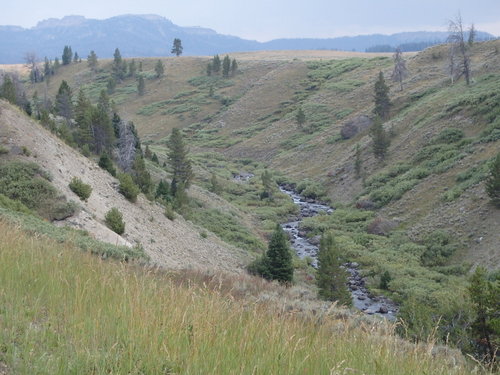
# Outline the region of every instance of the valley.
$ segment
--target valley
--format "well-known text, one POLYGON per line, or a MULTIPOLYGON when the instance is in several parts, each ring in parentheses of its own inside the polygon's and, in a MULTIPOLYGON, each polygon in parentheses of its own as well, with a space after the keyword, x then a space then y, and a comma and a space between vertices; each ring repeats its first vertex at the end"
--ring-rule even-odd
MULTIPOLYGON (((17 163, 34 163, 48 174, 48 180, 72 208, 64 217, 43 219, 15 205, 15 194, 0 201, 0 230, 27 241, 25 231, 43 239, 41 247, 64 246, 89 251, 111 260, 94 265, 95 259, 83 257, 89 268, 99 267, 112 281, 115 268, 130 262, 120 282, 128 283, 145 269, 145 283, 152 283, 155 296, 141 302, 148 306, 158 298, 167 309, 168 299, 159 284, 185 301, 196 299, 214 320, 210 329, 203 326, 200 310, 185 307, 189 317, 176 310, 172 321, 161 320, 154 306, 134 313, 148 315, 161 327, 181 327, 167 349, 155 345, 155 355, 165 355, 164 373, 231 373, 220 358, 241 364, 241 373, 250 373, 251 362, 230 351, 227 336, 234 334, 239 346, 246 347, 237 323, 243 320, 258 342, 264 342, 251 322, 253 316, 277 330, 281 317, 301 331, 298 342, 290 330, 275 338, 291 348, 279 370, 288 373, 322 373, 337 366, 339 375, 352 367, 361 373, 466 374, 475 366, 453 351, 477 355, 478 345, 471 333, 475 314, 470 292, 471 275, 478 269, 487 269, 490 285, 498 285, 500 267, 500 212, 487 195, 486 181, 500 146, 500 40, 492 40, 471 46, 472 84, 460 79, 452 83, 448 71, 448 45, 438 45, 417 53, 404 53, 408 74, 403 83, 390 80, 394 67, 392 55, 331 51, 272 51, 229 54, 238 67, 226 75, 212 71, 214 57, 124 58, 126 75, 115 79, 115 60, 100 59, 95 70, 84 61, 64 65, 40 83, 17 73, 32 107, 32 117, 4 100, 0 100, 0 165, 21 169, 17 163), (123 195, 122 180, 101 166, 102 153, 83 147, 77 108, 81 94, 98 110, 109 99, 107 111, 120 117, 108 155, 118 165, 124 124, 133 123, 138 141, 134 146, 150 180, 134 202, 123 195), (348 272, 354 308, 318 299, 316 256, 321 237, 334 236, 337 258, 348 272), (258 261, 264 262, 278 222, 289 234, 298 256, 292 256, 293 282, 288 287, 247 274, 258 261), (390 141, 385 158, 374 156, 374 86, 381 72, 386 78, 391 112, 381 125, 390 141), (333 331, 342 335, 342 339, 361 346, 355 338, 368 334, 370 349, 378 359, 335 361, 323 365, 318 353, 344 359, 346 354, 331 353, 333 331), (172 130, 179 129, 193 173, 186 186, 173 184, 177 167, 172 162, 172 130), (41 113, 57 106, 64 81, 71 89, 76 114, 69 121, 48 112, 45 124, 41 113), (125 232, 119 235, 108 225, 106 215, 114 207, 124 216, 125 232), (92 187, 92 195, 80 201, 69 185, 74 176, 92 187), (399 351, 422 360, 424 364, 390 362, 399 351), (230 323, 231 332, 214 322, 219 313, 230 323), (216 344, 205 367, 203 359, 210 344, 216 344), (187 356, 194 346, 198 360, 189 363, 187 356), (310 357, 303 340, 319 351, 310 357), (394 326, 379 317, 387 315, 399 322, 394 326), (316 329, 325 342, 307 335, 316 329), (87 240, 106 242, 102 249, 87 240), (164 67, 164 73, 157 74, 158 63, 164 67), (296 363, 296 349, 304 362, 296 363), (448 359, 437 365, 442 353, 448 359), (159 190, 164 181, 169 192, 159 190), (188 289, 173 289, 176 283, 188 289), (439 347, 447 342, 453 349, 439 347), (141 93, 138 80, 145 82, 141 93)), ((139 352, 117 337, 116 370, 129 372, 139 352)), ((144 374, 159 371, 160 362, 143 361, 144 374)), ((85 369, 88 361, 78 358, 64 369, 85 369)), ((141 345, 148 346, 140 328, 131 325, 141 345)), ((140 186, 140 169, 128 169, 140 186)), ((43 329, 43 341, 51 335, 49 325, 43 329)), ((120 311, 127 316, 133 308, 125 304, 120 311)), ((357 359, 363 356, 358 346, 353 351, 357 359)), ((3 336, 15 341, 13 331, 3 336)), ((144 328, 151 335, 155 324, 144 328)), ((4 246, 5 257, 14 257, 4 246)), ((6 360, 0 353, 0 369, 6 360)))

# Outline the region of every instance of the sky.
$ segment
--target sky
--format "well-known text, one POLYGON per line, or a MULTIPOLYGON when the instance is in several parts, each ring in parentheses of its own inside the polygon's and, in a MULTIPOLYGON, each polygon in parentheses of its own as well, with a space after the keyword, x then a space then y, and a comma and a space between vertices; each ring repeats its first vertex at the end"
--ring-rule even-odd
POLYGON ((103 19, 124 14, 156 14, 167 18, 179 26, 199 26, 213 29, 219 33, 237 36, 247 39, 265 41, 280 38, 325 38, 349 35, 356 35, 377 33, 388 34, 404 31, 446 31, 448 22, 460 12, 466 25, 474 24, 477 30, 489 32, 496 36, 500 36, 500 0, 301 0, 146 0, 43 0, 15 0, 5 2, 0 13, 0 25, 15 25, 27 28, 35 26, 39 21, 50 18, 61 18, 68 15, 80 15, 90 18, 103 19))

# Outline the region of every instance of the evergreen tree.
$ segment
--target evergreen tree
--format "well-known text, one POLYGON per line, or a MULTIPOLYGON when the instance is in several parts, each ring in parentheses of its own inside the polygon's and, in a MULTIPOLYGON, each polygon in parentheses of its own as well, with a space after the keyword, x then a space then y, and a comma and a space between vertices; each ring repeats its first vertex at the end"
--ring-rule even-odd
POLYGON ((166 201, 170 201, 171 200, 170 189, 169 185, 162 178, 158 183, 155 195, 156 200, 157 199, 162 199, 166 201))
POLYGON ((344 305, 350 306, 352 302, 351 296, 347 288, 347 274, 345 269, 341 268, 340 254, 340 250, 332 234, 329 233, 322 236, 318 255, 318 268, 317 272, 316 283, 319 289, 319 296, 325 300, 338 301, 344 305))
POLYGON ((391 104, 388 95, 389 91, 389 87, 386 85, 384 77, 382 72, 380 72, 374 88, 375 92, 375 106, 374 111, 375 115, 380 117, 383 120, 387 120, 389 117, 389 113, 391 104))
POLYGON ((107 81, 107 86, 106 84, 107 92, 110 94, 114 93, 114 92, 116 88, 116 81, 114 77, 109 77, 107 81))
POLYGON ((276 280, 282 283, 291 283, 293 280, 293 276, 294 270, 292 262, 292 255, 288 243, 287 236, 279 224, 277 224, 269 242, 266 257, 267 268, 272 280, 276 280))
POLYGON ((116 139, 120 138, 120 129, 121 119, 119 115, 115 112, 113 112, 112 122, 114 134, 116 139))
POLYGON ((223 60, 222 65, 222 73, 225 78, 229 77, 229 74, 231 66, 231 61, 228 55, 226 55, 223 60))
POLYGON ((98 59, 96 53, 92 50, 88 56, 87 59, 87 63, 90 69, 95 72, 97 69, 98 63, 98 59))
POLYGON ((114 166, 110 156, 106 153, 102 153, 99 159, 98 165, 103 169, 109 172, 112 176, 116 176, 116 170, 114 166))
POLYGON ((158 60, 155 66, 155 71, 157 79, 158 78, 162 77, 164 73, 164 66, 161 60, 158 60))
POLYGON ((236 59, 233 59, 231 65, 231 75, 234 76, 238 68, 238 65, 236 59))
POLYGON ((63 50, 62 59, 62 64, 64 65, 68 65, 71 63, 73 55, 72 51, 70 46, 65 46, 63 50))
POLYGON ((500 154, 499 152, 495 158, 494 158, 492 163, 490 167, 490 173, 486 181, 486 190, 492 202, 496 207, 500 208, 500 154))
POLYGON ((48 77, 54 74, 51 62, 47 57, 45 57, 44 62, 44 75, 45 79, 48 79, 48 77))
POLYGON ((261 194, 261 199, 266 198, 272 198, 273 189, 274 185, 273 179, 271 174, 267 169, 262 173, 261 178, 261 180, 264 188, 263 192, 261 194))
POLYGON ((221 65, 221 61, 219 56, 217 55, 216 54, 213 58, 212 63, 212 70, 214 73, 218 73, 220 71, 221 65))
POLYGON ((135 183, 140 189, 144 194, 148 194, 152 189, 153 185, 150 174, 147 170, 144 159, 139 153, 135 158, 135 159, 132 165, 133 175, 133 179, 135 183))
POLYGON ((177 55, 175 56, 179 56, 182 54, 183 50, 183 48, 181 40, 177 38, 175 38, 173 42, 173 46, 171 50, 171 53, 177 55))
POLYGON ((78 53, 75 51, 73 58, 73 63, 78 63, 80 59, 78 53))
POLYGON ((131 59, 133 60, 129 63, 129 67, 128 69, 130 78, 131 77, 135 77, 137 69, 136 64, 134 59, 131 59))
POLYGON ((58 114, 65 118, 68 123, 73 116, 72 90, 68 84, 64 79, 60 86, 56 95, 56 109, 58 114))
POLYGON ((304 124, 306 120, 306 117, 302 107, 299 107, 299 108, 296 114, 295 119, 299 128, 302 129, 304 124))
POLYGON ((372 139, 373 143, 373 151, 375 156, 380 159, 384 159, 387 153, 388 149, 390 145, 390 139, 388 135, 383 126, 381 119, 377 116, 374 121, 374 123, 370 131, 370 135, 372 139))
POLYGON ((16 89, 14 83, 9 75, 5 75, 4 78, 1 88, 0 92, 0 96, 7 100, 8 101, 13 104, 16 104, 16 100, 17 96, 16 89))
POLYGON ((140 96, 144 95, 145 91, 145 83, 144 79, 141 74, 138 79, 137 88, 138 95, 140 96))
POLYGON ((168 156, 169 163, 173 171, 171 186, 171 191, 174 196, 176 196, 179 189, 183 194, 183 190, 189 188, 189 187, 193 174, 190 159, 189 161, 187 146, 186 148, 180 129, 174 128, 171 134, 168 145, 170 149, 168 156))
POLYGON ((106 152, 110 153, 114 140, 114 134, 113 127, 109 115, 102 106, 91 106, 86 117, 86 121, 85 125, 86 131, 90 136, 89 146, 95 154, 100 154, 106 152))
POLYGON ((118 48, 116 48, 113 56, 114 56, 112 67, 112 69, 113 75, 116 80, 120 81, 125 77, 124 66, 124 62, 121 56, 121 54, 118 48))
POLYGON ((98 103, 97 104, 99 108, 109 115, 111 114, 111 112, 110 99, 106 91, 107 90, 101 90, 100 95, 98 99, 98 103))
POLYGON ((54 75, 58 70, 60 66, 60 63, 58 57, 56 57, 53 64, 52 71, 53 71, 52 75, 54 75))
POLYGON ((479 266, 472 275, 468 289, 473 306, 476 318, 472 326, 473 335, 477 338, 477 345, 478 349, 486 361, 493 365, 496 360, 496 356, 500 347, 500 279, 498 275, 494 281, 488 281, 486 270, 479 266))
POLYGON ((212 63, 208 63, 207 66, 206 70, 207 74, 207 76, 211 76, 213 68, 212 63))

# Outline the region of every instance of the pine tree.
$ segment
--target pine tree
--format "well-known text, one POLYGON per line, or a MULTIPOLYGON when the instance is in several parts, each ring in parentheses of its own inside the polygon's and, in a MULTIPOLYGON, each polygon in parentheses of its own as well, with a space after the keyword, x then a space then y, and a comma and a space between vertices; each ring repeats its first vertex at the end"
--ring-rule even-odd
POLYGON ((72 119, 73 114, 72 91, 70 87, 67 82, 63 79, 56 95, 56 107, 57 113, 66 119, 68 123, 72 119))
POLYGON ((14 83, 9 75, 5 75, 4 78, 2 85, 0 89, 0 96, 2 97, 14 105, 16 102, 17 97, 16 90, 14 83))
POLYGON ((296 122, 299 128, 302 129, 304 124, 306 120, 306 117, 302 107, 299 107, 295 117, 296 122))
POLYGON ((92 50, 88 56, 87 59, 87 63, 90 69, 94 72, 97 70, 98 63, 98 59, 96 53, 92 50))
POLYGON ((212 70, 214 73, 218 73, 220 71, 221 65, 221 61, 219 56, 217 55, 216 54, 213 58, 212 63, 212 70))
POLYGON ((124 62, 121 56, 121 54, 118 48, 116 48, 113 56, 114 56, 113 64, 112 65, 112 69, 113 75, 116 80, 120 81, 124 78, 125 74, 124 69, 124 62))
POLYGON ((261 193, 261 199, 266 198, 272 198, 273 189, 274 185, 273 179, 271 174, 267 169, 261 174, 261 179, 264 189, 263 193, 261 193))
POLYGON ((172 195, 177 196, 178 190, 179 190, 181 194, 185 192, 182 190, 189 188, 193 175, 191 163, 188 156, 188 151, 186 147, 181 133, 179 129, 173 128, 168 145, 170 149, 168 156, 169 163, 173 171, 171 186, 172 195))
POLYGON ((472 275, 468 289, 473 306, 476 318, 472 326, 473 335, 478 338, 477 343, 478 349, 484 356, 487 362, 493 364, 495 361, 496 354, 500 348, 500 315, 499 311, 500 301, 500 279, 498 276, 493 282, 488 280, 486 270, 479 266, 472 275))
POLYGON ((156 199, 160 199, 159 198, 164 200, 169 201, 171 200, 170 189, 168 184, 162 179, 158 183, 156 191, 155 196, 156 199))
POLYGON ((107 92, 110 94, 114 93, 114 92, 116 88, 116 81, 114 77, 109 77, 107 81, 107 92))
POLYGON ((234 76, 238 68, 238 65, 236 59, 233 59, 231 65, 231 75, 234 76))
POLYGON ((150 173, 147 171, 144 159, 139 153, 135 158, 135 159, 132 165, 133 175, 133 179, 135 183, 140 189, 144 194, 148 194, 152 189, 153 185, 150 173))
POLYGON ((145 91, 145 83, 144 79, 141 74, 138 79, 137 88, 138 95, 140 96, 144 95, 145 91))
POLYGON ((500 154, 499 152, 495 158, 494 158, 492 163, 490 167, 490 173, 486 181, 486 190, 492 202, 496 207, 500 208, 500 154))
POLYGON ((388 95, 389 91, 389 87, 386 85, 383 73, 380 72, 374 88, 375 94, 375 106, 374 110, 375 115, 380 117, 383 120, 387 120, 389 117, 390 107, 391 105, 390 100, 388 95))
POLYGON ((157 79, 158 78, 162 77, 164 73, 164 66, 161 60, 158 60, 155 66, 155 71, 157 79))
POLYGON ((147 159, 151 159, 152 157, 152 153, 149 148, 149 145, 146 145, 145 151, 144 153, 144 157, 147 159))
POLYGON ((173 42, 173 46, 171 50, 171 53, 176 55, 177 57, 181 55, 183 51, 183 48, 181 40, 179 38, 175 38, 173 42))
POLYGON ((72 51, 70 46, 65 46, 63 50, 62 59, 62 64, 64 65, 68 65, 71 63, 73 55, 72 51))
POLYGON ((370 131, 370 135, 372 139, 373 143, 373 151, 375 156, 380 159, 384 159, 387 153, 388 149, 390 145, 390 139, 388 135, 383 126, 381 119, 377 116, 374 121, 374 123, 370 131))
POLYGON ((291 283, 293 280, 293 276, 294 270, 292 262, 292 255, 288 245, 287 236, 279 224, 278 223, 271 237, 266 255, 266 262, 269 273, 272 280, 276 280, 282 283, 291 283))
POLYGON ((73 63, 78 63, 80 59, 78 53, 75 51, 73 58, 73 63))
POLYGON ((133 61, 130 61, 128 69, 130 78, 131 77, 135 77, 137 69, 136 64, 134 59, 131 60, 133 61))
POLYGON ((211 76, 212 74, 213 68, 212 63, 208 63, 207 66, 206 70, 207 74, 207 76, 211 76))
POLYGON ((225 78, 229 77, 229 74, 231 66, 231 61, 228 55, 226 55, 223 60, 222 67, 222 73, 225 78))
POLYGON ((322 236, 320 244, 320 248, 318 254, 318 268, 317 272, 316 283, 319 289, 319 296, 325 300, 338 301, 342 304, 348 306, 352 304, 352 299, 347 287, 347 274, 345 269, 341 268, 340 254, 340 250, 332 234, 329 233, 322 236))

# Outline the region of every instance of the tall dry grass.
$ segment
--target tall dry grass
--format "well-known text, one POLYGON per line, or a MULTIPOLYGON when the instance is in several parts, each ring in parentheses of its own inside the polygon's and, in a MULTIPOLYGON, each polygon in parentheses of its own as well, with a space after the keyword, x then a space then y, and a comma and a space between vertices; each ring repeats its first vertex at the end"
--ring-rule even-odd
POLYGON ((0 362, 13 374, 382 374, 416 374, 470 374, 473 370, 457 357, 435 351, 432 344, 416 346, 408 344, 392 334, 390 328, 357 327, 347 321, 325 318, 321 320, 280 312, 261 303, 244 303, 202 283, 179 283, 166 274, 151 271, 132 269, 129 265, 100 259, 46 239, 32 237, 0 221, 0 362))

